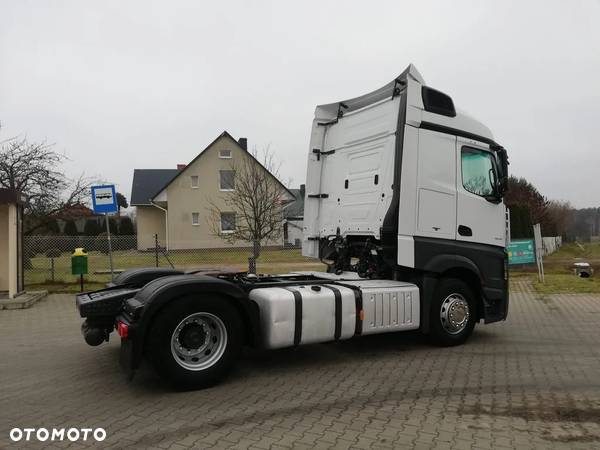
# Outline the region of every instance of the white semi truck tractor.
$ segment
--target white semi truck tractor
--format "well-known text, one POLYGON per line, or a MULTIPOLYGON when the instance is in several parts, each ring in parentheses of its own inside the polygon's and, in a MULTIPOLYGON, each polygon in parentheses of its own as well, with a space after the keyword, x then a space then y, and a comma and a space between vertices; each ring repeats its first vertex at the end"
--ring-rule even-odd
POLYGON ((203 388, 217 383, 229 372, 243 346, 272 349, 356 338, 363 335, 419 330, 440 346, 464 344, 478 322, 492 323, 506 319, 508 310, 507 219, 503 198, 507 185, 507 153, 485 125, 456 109, 451 97, 427 86, 413 65, 380 89, 359 97, 317 106, 309 144, 302 254, 327 263, 328 272, 299 272, 280 275, 256 275, 244 273, 203 272, 186 273, 164 268, 135 269, 122 273, 106 289, 78 295, 75 303, 83 319, 82 332, 88 345, 101 345, 115 329, 121 340, 121 364, 131 377, 144 359, 149 360, 161 376, 178 388, 203 388))

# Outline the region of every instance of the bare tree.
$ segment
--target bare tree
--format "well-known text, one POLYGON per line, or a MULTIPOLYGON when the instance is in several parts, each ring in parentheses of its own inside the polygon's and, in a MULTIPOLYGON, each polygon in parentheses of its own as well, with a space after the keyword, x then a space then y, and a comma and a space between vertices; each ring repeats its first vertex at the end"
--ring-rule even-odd
POLYGON ((252 244, 252 255, 249 259, 249 271, 254 274, 256 270, 256 260, 260 255, 262 245, 266 242, 273 242, 281 237, 283 226, 283 206, 291 200, 288 192, 282 183, 278 181, 280 165, 276 160, 272 151, 267 147, 260 156, 255 148, 243 157, 234 159, 230 166, 230 181, 232 190, 221 195, 218 199, 210 198, 208 220, 212 233, 220 237, 228 243, 248 242, 252 244))
POLYGON ((47 225, 57 213, 74 205, 84 203, 89 196, 89 190, 92 181, 82 175, 76 179, 68 179, 60 169, 60 165, 67 157, 54 151, 51 144, 44 142, 36 143, 28 141, 26 137, 13 137, 0 142, 0 187, 18 190, 26 194, 28 198, 28 203, 25 209, 25 234, 31 234, 47 225))

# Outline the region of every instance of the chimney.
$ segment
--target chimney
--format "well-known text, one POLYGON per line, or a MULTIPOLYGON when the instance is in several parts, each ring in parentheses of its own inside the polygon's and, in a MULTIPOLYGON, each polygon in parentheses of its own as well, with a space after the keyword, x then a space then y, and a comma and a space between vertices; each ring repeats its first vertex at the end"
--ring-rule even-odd
POLYGON ((300 187, 300 194, 301 198, 305 198, 305 184, 301 184, 300 187))
POLYGON ((242 137, 238 139, 238 142, 240 146, 241 146, 243 150, 247 151, 247 138, 243 137, 242 137))
POLYGON ((181 170, 180 171, 186 168, 187 164, 177 164, 177 170, 181 170))

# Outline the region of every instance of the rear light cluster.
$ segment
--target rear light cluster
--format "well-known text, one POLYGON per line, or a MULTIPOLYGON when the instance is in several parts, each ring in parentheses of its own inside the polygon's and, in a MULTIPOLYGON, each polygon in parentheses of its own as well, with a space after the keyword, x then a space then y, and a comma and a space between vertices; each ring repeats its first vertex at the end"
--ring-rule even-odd
POLYGON ((116 326, 117 331, 119 335, 122 339, 124 339, 128 338, 129 329, 128 324, 125 323, 121 321, 117 321, 116 326))

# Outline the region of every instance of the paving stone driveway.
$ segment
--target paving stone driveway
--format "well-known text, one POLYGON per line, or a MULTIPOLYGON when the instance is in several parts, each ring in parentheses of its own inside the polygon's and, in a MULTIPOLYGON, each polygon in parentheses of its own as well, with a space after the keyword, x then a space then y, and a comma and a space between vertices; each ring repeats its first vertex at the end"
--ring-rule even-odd
MULTIPOLYGON (((8 438, 11 427, 105 427, 108 436, 101 446, 136 448, 290 448, 420 448, 424 449, 579 448, 600 448, 600 295, 561 295, 542 297, 533 294, 524 281, 517 280, 513 285, 509 320, 504 323, 478 327, 467 345, 446 349, 430 347, 420 336, 385 335, 340 343, 269 352, 247 352, 230 378, 215 389, 178 394, 165 388, 149 368, 140 371, 132 384, 127 382, 117 368, 118 342, 91 349, 83 342, 72 296, 54 295, 28 310, 0 311, 0 448, 18 448, 8 438)), ((95 445, 90 442, 66 442, 20 443, 20 447, 81 447, 95 445)))

